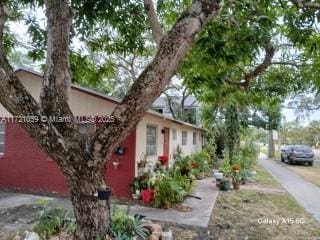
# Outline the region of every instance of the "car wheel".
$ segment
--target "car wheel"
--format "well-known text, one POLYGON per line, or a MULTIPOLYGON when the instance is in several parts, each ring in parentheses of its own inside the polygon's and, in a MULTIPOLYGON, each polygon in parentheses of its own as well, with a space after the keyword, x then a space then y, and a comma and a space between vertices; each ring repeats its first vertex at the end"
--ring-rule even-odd
POLYGON ((308 162, 308 164, 309 166, 313 166, 313 162, 308 162))

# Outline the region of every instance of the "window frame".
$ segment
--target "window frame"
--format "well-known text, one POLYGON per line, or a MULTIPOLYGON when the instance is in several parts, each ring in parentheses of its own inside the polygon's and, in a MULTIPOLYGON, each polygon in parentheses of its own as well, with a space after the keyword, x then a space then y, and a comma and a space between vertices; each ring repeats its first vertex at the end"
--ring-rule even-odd
POLYGON ((181 133, 182 139, 181 140, 181 144, 182 146, 186 146, 187 145, 187 141, 188 133, 187 131, 182 131, 181 133))
POLYGON ((146 155, 149 156, 157 156, 158 146, 158 126, 150 124, 147 124, 146 127, 146 155), (149 147, 152 145, 148 144, 148 136, 152 136, 150 135, 148 135, 148 128, 154 128, 155 130, 155 143, 154 148, 155 146, 154 152, 150 153, 148 151, 148 145, 149 147))
POLYGON ((151 108, 158 113, 163 114, 164 114, 165 110, 165 108, 161 107, 153 107, 155 108, 151 108))
POLYGON ((193 145, 196 145, 197 143, 197 132, 195 131, 193 131, 193 145))
POLYGON ((177 139, 177 129, 176 128, 172 128, 172 137, 173 141, 176 141, 177 139))
POLYGON ((4 155, 5 151, 5 140, 6 128, 6 124, 2 122, 0 122, 0 127, 1 125, 3 126, 3 130, 1 131, 0 129, 0 135, 3 135, 3 140, 4 141, 0 142, 0 145, 3 145, 3 150, 4 151, 0 152, 0 157, 2 157, 4 155))

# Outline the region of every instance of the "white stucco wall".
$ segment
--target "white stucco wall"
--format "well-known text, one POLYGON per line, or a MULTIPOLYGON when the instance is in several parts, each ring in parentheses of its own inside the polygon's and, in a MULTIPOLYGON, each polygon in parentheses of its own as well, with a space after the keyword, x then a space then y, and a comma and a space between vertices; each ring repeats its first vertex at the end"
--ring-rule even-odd
POLYGON ((148 156, 147 159, 154 163, 157 161, 158 157, 163 155, 164 134, 161 133, 161 129, 165 127, 169 128, 170 131, 169 136, 169 163, 172 164, 173 162, 173 155, 176 150, 179 144, 182 150, 182 154, 187 155, 200 151, 202 148, 202 136, 203 132, 202 130, 169 121, 150 114, 147 114, 139 123, 137 126, 136 137, 136 162, 139 162, 143 157, 146 152, 146 133, 147 125, 157 126, 157 154, 153 156, 148 156), (182 143, 182 131, 187 131, 187 144, 183 146, 182 143), (196 131, 197 135, 197 139, 196 144, 193 144, 193 132, 196 131), (177 134, 176 140, 173 140, 173 130, 175 127, 177 134))
MULTIPOLYGON (((110 114, 112 110, 115 106, 115 104, 106 101, 98 97, 93 96, 80 91, 75 89, 71 89, 70 98, 70 105, 73 112, 75 116, 85 116, 83 115, 91 116, 95 116, 106 115, 110 114)), ((39 100, 40 93, 42 84, 42 79, 39 77, 31 73, 19 71, 17 74, 22 83, 35 99, 39 100)), ((11 116, 4 108, 0 103, 0 116, 4 117, 4 116, 8 117, 11 116)))

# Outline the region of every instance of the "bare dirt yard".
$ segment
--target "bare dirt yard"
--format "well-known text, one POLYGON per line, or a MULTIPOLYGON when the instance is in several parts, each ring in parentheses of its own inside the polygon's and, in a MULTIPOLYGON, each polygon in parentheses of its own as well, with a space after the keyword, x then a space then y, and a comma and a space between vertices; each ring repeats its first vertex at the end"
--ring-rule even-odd
POLYGON ((40 210, 39 206, 35 205, 23 205, 3 210, 0 210, 0 239, 2 240, 13 239, 13 237, 19 232, 22 236, 25 230, 32 230, 36 222, 37 216, 40 210))

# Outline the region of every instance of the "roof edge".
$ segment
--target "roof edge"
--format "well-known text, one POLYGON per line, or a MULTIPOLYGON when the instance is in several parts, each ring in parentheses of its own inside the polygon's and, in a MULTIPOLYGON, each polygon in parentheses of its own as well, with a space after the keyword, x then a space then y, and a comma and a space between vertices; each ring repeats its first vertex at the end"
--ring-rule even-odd
MULTIPOLYGON (((71 88, 86 93, 90 95, 95 96, 114 103, 116 104, 120 104, 122 102, 121 101, 117 99, 98 92, 94 90, 75 84, 71 84, 71 88)), ((204 131, 206 131, 206 130, 198 126, 179 120, 175 119, 171 117, 165 116, 164 115, 150 109, 146 112, 157 117, 174 122, 175 123, 183 125, 197 129, 204 131)), ((37 76, 41 78, 43 78, 42 74, 33 70, 24 68, 19 68, 14 71, 15 73, 24 71, 37 76)))

